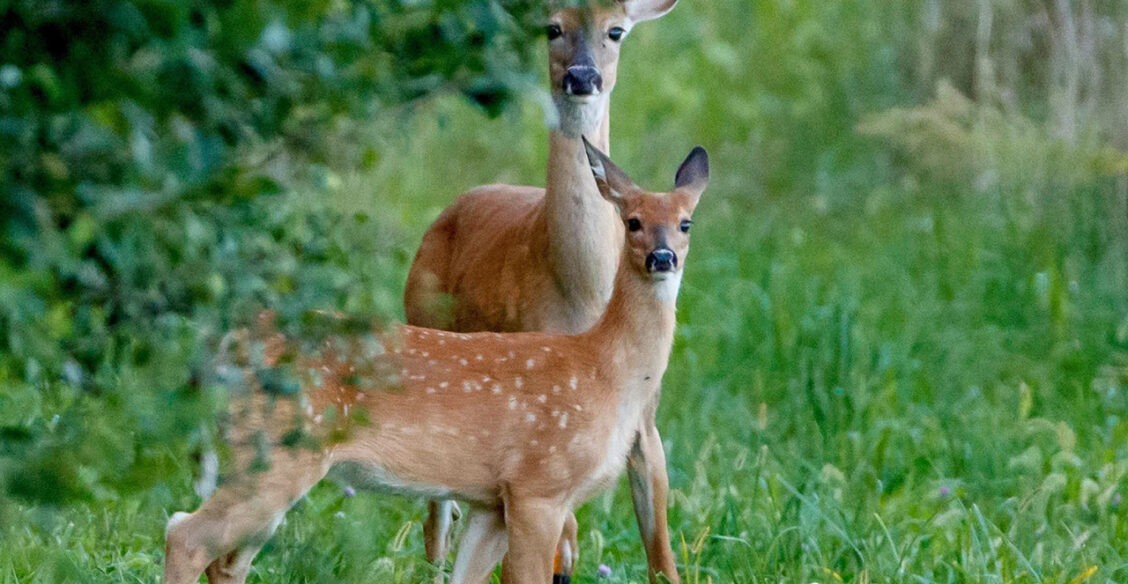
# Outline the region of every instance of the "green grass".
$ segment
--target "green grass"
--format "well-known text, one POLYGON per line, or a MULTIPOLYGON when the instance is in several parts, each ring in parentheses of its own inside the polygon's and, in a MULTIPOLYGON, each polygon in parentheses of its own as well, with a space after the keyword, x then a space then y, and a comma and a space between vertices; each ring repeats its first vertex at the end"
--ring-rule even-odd
MULTIPOLYGON (((945 102, 904 81, 906 17, 848 3, 824 12, 810 2, 763 2, 748 33, 742 5, 692 3, 634 32, 625 48, 613 119, 613 157, 644 186, 667 188, 676 165, 696 142, 710 149, 714 180, 699 209, 679 307, 679 328, 659 414, 672 485, 670 524, 685 582, 906 582, 1063 583, 1128 581, 1128 334, 1128 219, 1124 182, 1091 169, 1091 142, 1064 146, 1036 121, 988 107, 948 119, 945 102), (919 104, 931 127, 887 119, 886 129, 864 136, 855 130, 868 114, 919 104)), ((330 181, 335 207, 368 213, 393 227, 396 272, 387 274, 387 288, 397 294, 424 227, 459 191, 489 181, 542 184, 545 144, 541 113, 533 99, 496 122, 450 100, 424 105, 412 118, 376 122, 382 156, 372 168, 330 181)), ((1 516, 0 582, 153 582, 159 577, 164 521, 171 512, 193 507, 188 461, 162 488, 70 509, 7 508, 1 516)), ((421 548, 421 502, 363 494, 351 499, 328 483, 301 502, 255 563, 254 582, 421 582, 431 574, 421 548)), ((624 480, 615 490, 592 500, 579 512, 581 551, 578 582, 644 582, 645 564, 624 480), (605 581, 595 576, 601 563, 613 570, 605 581)))

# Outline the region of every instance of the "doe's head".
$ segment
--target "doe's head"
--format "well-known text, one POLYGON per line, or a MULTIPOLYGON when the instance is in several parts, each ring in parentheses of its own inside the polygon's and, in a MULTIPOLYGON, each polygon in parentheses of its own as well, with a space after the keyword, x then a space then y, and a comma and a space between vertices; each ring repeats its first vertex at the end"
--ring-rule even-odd
POLYGON ((603 153, 589 143, 585 138, 584 143, 596 183, 603 197, 615 205, 626 229, 627 253, 633 267, 639 272, 656 281, 679 277, 689 246, 689 232, 692 225, 692 214, 709 181, 708 155, 702 146, 695 147, 676 171, 674 190, 666 193, 647 192, 639 187, 603 153))
POLYGON ((615 84, 620 43, 625 39, 634 24, 659 17, 672 10, 678 0, 615 0, 610 2, 588 1, 552 12, 546 31, 549 45, 550 77, 553 93, 575 103, 590 103, 602 94, 609 93, 615 84))

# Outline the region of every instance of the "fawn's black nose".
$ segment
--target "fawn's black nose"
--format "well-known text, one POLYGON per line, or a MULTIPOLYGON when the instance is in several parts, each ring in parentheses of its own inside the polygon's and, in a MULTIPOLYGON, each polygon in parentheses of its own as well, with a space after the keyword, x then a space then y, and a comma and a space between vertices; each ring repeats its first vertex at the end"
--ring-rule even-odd
POLYGON ((661 248, 649 253, 646 259, 646 265, 648 272, 652 273, 657 272, 668 272, 674 269, 677 264, 677 256, 672 250, 661 248))
POLYGON ((563 90, 566 95, 579 96, 591 96, 599 94, 602 90, 602 77, 599 71, 596 67, 588 65, 576 65, 568 68, 563 78, 563 90))

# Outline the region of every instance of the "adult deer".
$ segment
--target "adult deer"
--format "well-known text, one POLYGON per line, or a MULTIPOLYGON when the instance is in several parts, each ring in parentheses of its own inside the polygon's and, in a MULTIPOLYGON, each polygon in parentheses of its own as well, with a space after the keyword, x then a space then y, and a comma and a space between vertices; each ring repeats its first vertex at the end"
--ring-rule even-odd
MULTIPOLYGON (((588 136, 599 149, 609 150, 610 95, 616 81, 620 43, 635 23, 660 17, 670 11, 678 0, 622 0, 608 4, 593 4, 554 12, 547 28, 551 88, 560 123, 550 131, 546 188, 490 184, 467 192, 441 214, 424 235, 405 286, 405 310, 409 324, 458 331, 544 331, 574 333, 586 330, 600 317, 611 294, 623 231, 613 206, 600 197, 589 169, 580 137, 588 136)), ((655 403, 638 430, 629 465, 630 484, 652 579, 662 573, 669 581, 678 581, 666 520, 667 472, 661 440, 654 423, 655 403)), ((448 502, 433 502, 424 529, 429 560, 440 566, 447 555, 453 505, 448 502)), ((574 517, 569 516, 560 544, 562 576, 570 575, 576 552, 574 517)))
MULTIPOLYGON (((284 399, 271 404, 258 388, 237 404, 233 448, 238 472, 193 513, 176 513, 167 526, 165 584, 194 583, 206 567, 210 582, 244 582, 255 553, 274 532, 287 509, 332 469, 365 486, 433 496, 454 496, 471 504, 468 537, 475 549, 459 555, 451 581, 476 584, 484 579, 504 552, 503 583, 548 583, 553 577, 553 556, 564 522, 574 507, 613 482, 624 467, 638 428, 657 399, 673 340, 676 298, 688 249, 692 213, 709 179, 705 150, 696 147, 677 171, 675 191, 659 194, 644 192, 594 147, 589 154, 601 194, 614 203, 626 232, 608 310, 589 331, 574 335, 539 333, 452 333, 406 325, 382 335, 379 345, 366 336, 331 338, 321 356, 296 359, 296 371, 301 372, 305 403, 284 399), (278 447, 291 436, 294 419, 319 441, 314 446, 278 447), (268 464, 262 464, 263 443, 275 446, 268 464), (366 412, 367 421, 359 424, 349 410, 366 412)), ((262 347, 266 365, 300 351, 273 333, 245 344, 262 347)), ((260 377, 247 366, 244 375, 249 387, 257 387, 260 377)))

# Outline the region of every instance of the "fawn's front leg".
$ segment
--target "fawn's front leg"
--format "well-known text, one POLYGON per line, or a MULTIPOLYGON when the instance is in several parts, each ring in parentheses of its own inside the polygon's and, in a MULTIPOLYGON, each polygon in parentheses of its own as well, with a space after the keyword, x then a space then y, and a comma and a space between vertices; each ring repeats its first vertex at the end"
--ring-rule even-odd
POLYGON ((663 445, 652 414, 646 418, 636 437, 636 441, 628 457, 627 469, 636 516, 647 557, 650 582, 658 582, 659 574, 672 584, 680 581, 670 540, 667 519, 668 477, 663 445))
POLYGON ((548 584, 552 581, 554 552, 559 541, 568 509, 559 501, 544 499, 525 499, 510 495, 506 498, 504 516, 509 543, 502 569, 502 584, 548 584))

